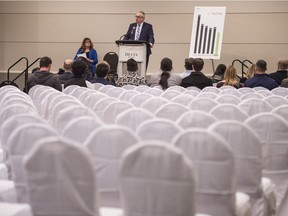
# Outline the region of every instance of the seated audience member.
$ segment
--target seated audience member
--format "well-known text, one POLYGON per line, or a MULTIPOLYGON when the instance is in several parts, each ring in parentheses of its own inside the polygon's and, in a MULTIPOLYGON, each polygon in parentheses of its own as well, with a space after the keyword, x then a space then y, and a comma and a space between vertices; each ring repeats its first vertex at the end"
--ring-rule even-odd
POLYGON ((244 83, 250 78, 254 76, 256 66, 257 65, 253 64, 247 69, 245 77, 242 77, 240 80, 240 84, 243 86, 244 83))
POLYGON ((261 86, 270 90, 274 89, 274 88, 278 87, 278 85, 276 81, 268 76, 269 75, 264 72, 267 70, 267 65, 266 61, 262 60, 258 60, 256 63, 256 68, 254 76, 246 81, 244 84, 244 87, 248 87, 253 88, 259 86, 261 86))
POLYGON ((230 85, 228 86, 232 86, 238 89, 239 87, 239 83, 238 81, 236 68, 234 68, 231 64, 226 70, 224 74, 224 79, 221 81, 217 83, 216 87, 221 88, 219 87, 230 85))
POLYGON ((138 70, 138 63, 133 59, 129 59, 127 62, 127 73, 123 76, 119 78, 118 79, 116 83, 117 86, 121 87, 125 85, 133 85, 137 86, 142 85, 147 85, 147 82, 145 78, 138 75, 136 71, 138 70))
POLYGON ((278 84, 279 85, 281 85, 282 80, 288 77, 288 59, 278 59, 277 65, 278 63, 278 68, 276 72, 272 73, 269 74, 269 77, 275 80, 278 84))
POLYGON ((172 71, 173 67, 172 64, 172 60, 169 58, 163 58, 161 61, 160 68, 162 72, 153 74, 151 77, 150 84, 151 87, 158 86, 160 85, 163 90, 165 90, 170 87, 172 86, 176 86, 181 84, 181 80, 182 80, 181 76, 178 74, 173 74, 172 71))
POLYGON ((73 60, 69 59, 68 59, 64 61, 64 66, 63 64, 64 71, 65 72, 60 75, 59 76, 60 83, 63 84, 73 76, 72 72, 71 69, 72 71, 72 66, 73 60))
POLYGON ((87 59, 83 57, 80 56, 80 57, 75 58, 78 60, 82 60, 80 61, 84 62, 85 66, 86 66, 85 70, 84 75, 83 75, 86 80, 90 81, 92 78, 92 74, 91 67, 88 65, 90 65, 87 59))
POLYGON ((98 63, 96 67, 96 72, 97 78, 92 79, 91 82, 92 83, 102 83, 104 85, 114 85, 112 81, 107 80, 107 75, 110 69, 110 65, 105 61, 101 61, 103 62, 98 63))
POLYGON ((201 72, 203 68, 204 64, 204 63, 203 59, 199 58, 195 58, 193 62, 193 69, 194 71, 187 77, 182 80, 181 86, 185 87, 186 88, 191 86, 195 86, 199 88, 200 89, 202 89, 208 86, 212 86, 212 80, 207 77, 201 72))
POLYGON ((31 73, 34 74, 34 72, 41 70, 40 69, 40 67, 36 67, 32 69, 31 73))
POLYGON ((80 60, 75 60, 72 64, 72 71, 73 75, 69 80, 64 83, 64 88, 65 88, 71 85, 77 85, 81 87, 87 87, 85 78, 84 77, 86 66, 84 62, 80 60))
POLYGON ((224 74, 226 70, 226 68, 227 68, 225 64, 219 64, 216 69, 213 75, 212 76, 212 83, 217 83, 223 80, 224 78, 224 74))
POLYGON ((193 69, 193 60, 195 59, 191 58, 186 58, 185 61, 185 71, 182 73, 180 75, 182 79, 190 75, 193 69))
POLYGON ((62 91, 62 87, 60 82, 59 79, 58 74, 54 74, 50 72, 51 67, 52 65, 52 61, 50 57, 42 57, 40 60, 40 68, 39 70, 34 72, 28 79, 26 83, 25 91, 28 93, 31 88, 36 85, 43 85, 52 87, 56 89, 57 90, 62 91))

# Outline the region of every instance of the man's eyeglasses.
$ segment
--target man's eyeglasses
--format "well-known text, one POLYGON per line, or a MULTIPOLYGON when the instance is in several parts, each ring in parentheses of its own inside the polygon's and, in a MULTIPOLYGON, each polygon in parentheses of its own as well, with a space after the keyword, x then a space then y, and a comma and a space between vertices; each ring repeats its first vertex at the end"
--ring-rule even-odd
POLYGON ((137 16, 137 15, 134 17, 139 18, 145 18, 142 16, 137 16))

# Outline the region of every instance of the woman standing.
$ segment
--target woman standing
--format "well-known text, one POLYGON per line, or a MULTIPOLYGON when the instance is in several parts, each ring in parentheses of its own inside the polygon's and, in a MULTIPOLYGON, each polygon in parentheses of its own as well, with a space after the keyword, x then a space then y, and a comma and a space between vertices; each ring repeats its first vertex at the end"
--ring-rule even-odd
POLYGON ((92 75, 92 77, 94 77, 96 72, 96 65, 98 62, 98 56, 96 51, 93 47, 93 44, 90 38, 87 37, 83 39, 81 46, 78 50, 74 59, 75 61, 78 57, 82 57, 86 58, 87 62, 89 62, 92 75))

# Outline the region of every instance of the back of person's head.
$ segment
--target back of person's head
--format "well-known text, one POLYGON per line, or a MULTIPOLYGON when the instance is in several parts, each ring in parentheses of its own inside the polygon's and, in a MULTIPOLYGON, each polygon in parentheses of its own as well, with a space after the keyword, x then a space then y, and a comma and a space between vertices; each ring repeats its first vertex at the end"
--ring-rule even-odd
POLYGON ((72 66, 73 60, 69 59, 68 59, 64 61, 63 67, 65 71, 71 71, 72 70, 72 66))
POLYGON ((284 59, 280 58, 280 60, 279 58, 277 62, 278 64, 278 69, 283 70, 287 70, 288 68, 288 59, 284 59))
POLYGON ((40 60, 40 65, 39 63, 41 69, 42 66, 43 67, 49 67, 52 63, 52 61, 50 57, 44 56, 46 57, 42 57, 40 60))
POLYGON ((216 69, 214 75, 218 75, 223 77, 225 72, 227 68, 225 64, 219 64, 216 69))
POLYGON ((193 67, 196 73, 197 72, 201 72, 203 68, 204 64, 204 62, 202 58, 195 58, 193 62, 193 67))
POLYGON ((194 59, 192 58, 186 58, 185 61, 185 69, 188 70, 193 70, 193 63, 194 59))
POLYGON ((36 67, 32 69, 31 73, 33 74, 35 72, 40 70, 40 68, 38 67, 36 67))
POLYGON ((130 58, 127 62, 127 71, 129 71, 134 72, 138 70, 138 64, 135 60, 131 58, 131 60, 130 58))
POLYGON ((248 78, 249 78, 253 77, 255 72, 256 66, 257 65, 253 64, 247 69, 246 76, 248 78))
POLYGON ((226 70, 224 74, 224 85, 229 85, 234 86, 234 85, 238 84, 237 73, 237 72, 236 68, 232 65, 230 65, 226 70))
POLYGON ((103 78, 107 75, 110 70, 110 65, 105 61, 101 61, 103 62, 98 63, 96 67, 96 74, 98 77, 103 78))
POLYGON ((167 58, 163 58, 161 62, 161 66, 160 67, 162 71, 161 77, 159 83, 159 84, 162 88, 164 90, 168 88, 168 80, 170 76, 170 72, 173 68, 172 64, 172 60, 171 59, 166 57, 167 58))
POLYGON ((267 69, 267 65, 266 61, 262 60, 258 60, 256 63, 256 70, 259 72, 263 72, 264 73, 267 69))
POLYGON ((75 77, 82 77, 85 72, 87 66, 86 65, 83 61, 79 60, 75 60, 72 64, 72 72, 75 77))

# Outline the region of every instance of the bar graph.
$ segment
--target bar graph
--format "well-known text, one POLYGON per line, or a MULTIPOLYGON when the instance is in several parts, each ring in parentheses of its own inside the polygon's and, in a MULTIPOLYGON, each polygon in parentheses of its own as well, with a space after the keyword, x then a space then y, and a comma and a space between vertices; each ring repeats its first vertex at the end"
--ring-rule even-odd
POLYGON ((224 26, 226 7, 195 7, 193 23, 192 30, 189 57, 197 58, 210 59, 220 59, 224 26))

